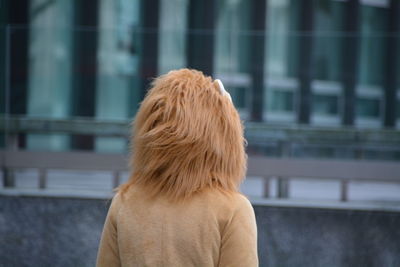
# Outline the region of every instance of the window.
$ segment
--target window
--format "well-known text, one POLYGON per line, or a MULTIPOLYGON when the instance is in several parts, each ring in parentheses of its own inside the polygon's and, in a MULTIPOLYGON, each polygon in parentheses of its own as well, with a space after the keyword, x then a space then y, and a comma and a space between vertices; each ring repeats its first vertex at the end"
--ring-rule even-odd
POLYGON ((214 76, 222 81, 226 90, 231 94, 232 100, 239 112, 241 117, 244 119, 247 119, 249 115, 249 108, 250 103, 249 103, 251 95, 250 88, 251 84, 251 80, 249 75, 244 73, 237 73, 226 74, 217 74, 214 76))
POLYGON ((341 33, 344 27, 344 18, 346 2, 319 0, 315 2, 315 21, 314 25, 315 29, 314 46, 315 46, 313 58, 314 72, 314 79, 320 80, 339 81, 341 80, 342 62, 342 52, 343 36, 341 33))
POLYGON ((189 1, 185 0, 172 1, 168 0, 160 0, 160 8, 159 30, 160 30, 159 37, 159 66, 158 70, 159 74, 164 74, 173 69, 178 69, 184 67, 186 64, 185 52, 186 46, 186 38, 187 16, 187 12, 189 1))
POLYGON ((314 48, 312 57, 313 71, 313 81, 311 86, 312 98, 311 123, 316 125, 335 126, 340 124, 340 118, 341 112, 339 108, 342 100, 341 93, 343 87, 341 82, 343 69, 343 51, 345 42, 343 33, 346 8, 346 2, 340 1, 334 1, 316 0, 314 3, 315 14, 314 15, 314 41, 313 39, 314 48))
POLYGON ((338 96, 334 95, 314 95, 313 98, 313 110, 316 114, 329 115, 337 115, 338 113, 338 103, 339 99, 338 96))
POLYGON ((388 1, 376 0, 363 1, 360 10, 361 14, 360 29, 361 33, 360 48, 360 55, 358 71, 358 80, 356 108, 356 124, 360 126, 368 126, 379 127, 381 124, 380 120, 383 116, 383 93, 385 74, 385 67, 387 39, 385 35, 387 30, 388 8, 388 1))
POLYGON ((396 103, 397 103, 396 107, 397 121, 397 126, 399 129, 400 125, 400 87, 397 92, 397 99, 396 103))
MULTIPOLYGON (((30 14, 31 12, 29 35, 29 52, 28 63, 29 73, 27 110, 28 116, 33 116, 59 118, 67 118, 71 115, 73 76, 72 71, 73 67, 74 21, 75 1, 58 0, 50 2, 46 8, 41 8, 41 1, 30 1, 30 14)), ((27 149, 34 149, 67 150, 70 145, 70 140, 69 136, 58 134, 45 135, 43 134, 29 134, 27 137, 27 149)))
MULTIPOLYGON (((397 128, 400 128, 400 75, 398 76, 397 77, 397 104, 395 108, 396 108, 397 118, 397 128)), ((400 51, 398 51, 397 56, 397 60, 398 68, 400 68, 400 51)), ((398 47, 400 47, 400 39, 399 37, 397 41, 398 47)))
POLYGON ((217 15, 215 35, 215 57, 214 62, 215 76, 223 81, 224 85, 229 92, 242 117, 247 118, 249 111, 249 102, 251 83, 248 66, 251 64, 249 50, 251 37, 249 32, 250 22, 250 7, 251 1, 241 0, 219 0, 217 6, 217 15))
POLYGON ((298 57, 297 59, 298 50, 299 36, 295 32, 298 26, 299 1, 293 0, 268 0, 266 28, 266 51, 265 64, 266 77, 265 88, 266 92, 264 101, 266 102, 265 108, 266 112, 265 117, 267 121, 284 122, 291 122, 295 121, 296 112, 295 103, 297 98, 295 96, 298 89, 298 82, 297 78, 298 70, 298 57))
POLYGON ((299 1, 287 0, 273 0, 268 1, 267 28, 267 32, 266 36, 267 40, 266 45, 266 69, 268 78, 297 77, 297 52, 298 36, 292 32, 297 30, 297 28, 299 1))
POLYGON ((397 103, 396 111, 397 115, 397 119, 400 120, 400 100, 398 96, 397 103))
POLYGON ((382 86, 384 79, 384 74, 385 70, 384 68, 386 40, 385 33, 387 29, 388 8, 384 7, 362 5, 361 10, 361 40, 359 74, 359 80, 360 84, 382 86))
POLYGON ((378 118, 380 115, 380 101, 376 99, 361 98, 361 97, 357 99, 357 107, 356 112, 357 116, 372 118, 378 118))
MULTIPOLYGON (((97 55, 98 61, 96 94, 96 118, 102 120, 128 120, 136 111, 139 100, 138 77, 138 64, 140 44, 140 32, 138 32, 139 20, 139 0, 118 0, 116 1, 100 1, 99 10, 99 16, 98 49, 97 55)), ((113 137, 95 137, 95 149, 99 152, 121 152, 126 150, 126 142, 123 138, 113 137)))
POLYGON ((285 91, 277 89, 271 88, 270 90, 271 94, 270 94, 268 106, 269 106, 271 111, 276 111, 293 112, 294 110, 294 93, 291 91, 285 91))

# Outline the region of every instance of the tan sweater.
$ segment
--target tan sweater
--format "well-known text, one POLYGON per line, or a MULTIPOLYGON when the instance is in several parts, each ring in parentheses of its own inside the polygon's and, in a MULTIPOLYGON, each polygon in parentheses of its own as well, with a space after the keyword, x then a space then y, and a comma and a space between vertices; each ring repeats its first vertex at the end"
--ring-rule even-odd
POLYGON ((257 232, 254 211, 249 201, 243 196, 238 193, 230 197, 215 190, 210 190, 198 194, 182 204, 172 204, 162 197, 150 201, 137 189, 131 189, 122 197, 118 194, 114 197, 105 222, 97 258, 97 266, 172 266, 177 267, 202 266, 236 266, 247 267, 258 266, 257 247, 257 232))

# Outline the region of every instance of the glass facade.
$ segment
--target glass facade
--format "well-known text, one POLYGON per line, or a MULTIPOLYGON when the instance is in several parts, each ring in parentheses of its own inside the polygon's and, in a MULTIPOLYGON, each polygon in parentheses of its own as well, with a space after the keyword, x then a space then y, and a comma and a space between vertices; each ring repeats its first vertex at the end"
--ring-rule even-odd
POLYGON ((296 94, 298 94, 297 65, 298 67, 298 50, 299 36, 296 32, 298 19, 299 1, 291 0, 275 0, 268 1, 266 25, 266 43, 265 70, 266 82, 265 86, 266 92, 265 96, 266 106, 265 118, 267 121, 282 122, 295 122, 296 104, 296 94))
POLYGON ((215 36, 214 43, 215 50, 214 65, 215 76, 220 78, 229 89, 232 96, 233 101, 244 118, 249 118, 249 110, 251 91, 249 68, 250 60, 250 29, 251 1, 241 0, 218 0, 216 6, 215 36))
MULTIPOLYGON (((27 116, 35 117, 64 118, 70 116, 74 73, 73 71, 74 35, 74 9, 73 2, 66 0, 60 0, 51 5, 46 8, 41 8, 44 1, 36 0, 31 0, 29 8, 29 15, 30 28, 18 28, 14 31, 20 31, 29 36, 28 47, 28 55, 27 64, 28 68, 27 83, 27 116), (55 23, 50 27, 49 22, 55 23)), ((66 150, 70 145, 70 141, 67 136, 53 134, 49 136, 41 134, 29 134, 26 141, 27 148, 32 149, 40 149, 46 147, 55 150, 66 150)))
MULTIPOLYGON (((134 103, 139 102, 139 96, 136 90, 131 89, 137 87, 138 79, 140 39, 139 26, 139 1, 135 0, 127 1, 120 0, 116 1, 101 0, 99 3, 99 23, 97 56, 97 69, 95 103, 95 115, 97 119, 104 120, 121 120, 128 119, 133 115, 136 108, 134 103)), ((118 151, 122 151, 126 145, 124 140, 117 138, 106 138, 98 137, 95 141, 95 147, 97 151, 105 151, 109 152, 118 151)))
POLYGON ((185 0, 169 1, 171 0, 160 0, 161 9, 160 12, 159 36, 160 40, 158 45, 159 55, 158 73, 162 74, 166 73, 172 69, 178 69, 186 66, 186 59, 185 55, 186 47, 186 35, 188 20, 187 16, 188 16, 187 12, 189 1, 185 0))
POLYGON ((316 124, 333 125, 339 125, 342 114, 340 107, 343 98, 342 93, 343 89, 342 84, 343 48, 343 36, 345 16, 346 9, 345 8, 346 3, 342 1, 327 1, 319 0, 314 2, 314 7, 315 11, 314 16, 315 23, 314 30, 314 46, 313 65, 312 101, 312 123, 316 124))
POLYGON ((384 103, 385 74, 386 72, 385 65, 387 58, 386 51, 388 39, 388 35, 386 32, 388 25, 388 17, 389 13, 388 6, 389 1, 365 1, 361 6, 361 20, 360 31, 361 37, 359 71, 358 75, 359 81, 358 80, 356 107, 357 120, 357 124, 361 126, 372 126, 379 127, 384 113, 383 107, 384 103))
MULTIPOLYGON (((257 10, 258 6, 253 1, 239 0, 205 1, 203 9, 196 0, 89 0, 85 1, 69 0, 23 0, 18 5, 13 1, 6 1, 0 13, 1 82, 0 89, 1 112, 8 116, 62 120, 75 118, 105 121, 128 121, 133 117, 149 85, 151 79, 172 69, 186 67, 199 68, 223 81, 243 119, 273 124, 277 123, 340 127, 344 124, 357 127, 400 127, 400 77, 400 21, 391 17, 400 14, 399 4, 392 0, 361 0, 354 6, 354 1, 338 0, 263 0, 265 10, 257 10), (395 100, 391 105, 387 100, 390 80, 396 82, 395 100), (254 104, 261 108, 261 119, 254 115, 254 104), (392 114, 395 121, 386 123, 385 116, 392 114), (388 53, 388 47, 394 47, 393 58, 388 53), (394 71, 388 72, 388 65, 395 66, 394 71), (195 6, 196 17, 192 14, 195 6), (208 64, 209 69, 201 69, 208 64)), ((28 149, 49 149, 54 150, 85 149, 110 152, 125 150, 126 142, 123 138, 52 134, 30 134, 21 136, 20 145, 28 149)))

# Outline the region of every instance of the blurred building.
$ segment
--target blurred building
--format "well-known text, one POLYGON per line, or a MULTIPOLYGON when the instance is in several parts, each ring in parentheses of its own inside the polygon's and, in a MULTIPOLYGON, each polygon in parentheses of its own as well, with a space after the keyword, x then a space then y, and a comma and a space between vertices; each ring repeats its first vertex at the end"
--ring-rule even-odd
MULTIPOLYGON (((243 118, 250 121, 289 125, 297 124, 314 126, 400 129, 400 1, 396 0, 148 0, 0 0, 0 67, 1 113, 12 115, 65 119, 77 117, 89 117, 101 120, 127 120, 133 116, 149 85, 149 79, 177 68, 188 67, 197 69, 221 79, 230 93, 243 118)), ((61 150, 69 148, 104 150, 122 149, 126 145, 124 140, 89 136, 77 136, 29 134, 21 138, 21 146, 28 148, 50 147, 61 150)))

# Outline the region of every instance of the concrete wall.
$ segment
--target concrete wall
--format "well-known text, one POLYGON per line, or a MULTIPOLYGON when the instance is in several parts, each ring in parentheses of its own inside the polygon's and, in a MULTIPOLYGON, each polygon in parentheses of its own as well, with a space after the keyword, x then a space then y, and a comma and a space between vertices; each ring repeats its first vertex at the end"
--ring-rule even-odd
MULTIPOLYGON (((400 212, 358 211, 329 209, 276 207, 256 205, 255 209, 259 231, 259 248, 260 266, 327 266, 331 267, 336 266, 400 266, 400 212)), ((94 266, 101 231, 108 207, 107 200, 35 197, 0 196, 0 266, 94 266)))
POLYGON ((357 267, 362 266, 374 266, 379 267, 400 266, 400 212, 359 211, 309 208, 292 208, 255 206, 259 233, 259 248, 260 266, 324 266, 328 267, 339 266, 357 267))
POLYGON ((94 266, 102 228, 108 207, 105 200, 94 200, 51 198, 29 197, 0 197, 0 266, 94 266))

